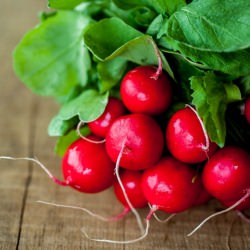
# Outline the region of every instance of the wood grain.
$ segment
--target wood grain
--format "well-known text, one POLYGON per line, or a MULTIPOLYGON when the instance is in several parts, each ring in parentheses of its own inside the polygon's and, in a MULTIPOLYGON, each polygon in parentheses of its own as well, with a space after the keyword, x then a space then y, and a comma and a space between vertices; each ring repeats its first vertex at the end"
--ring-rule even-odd
MULTIPOLYGON (((141 242, 127 245, 100 243, 86 239, 80 229, 85 228, 90 237, 120 240, 128 240, 140 236, 134 215, 130 215, 118 222, 109 223, 100 221, 78 210, 50 206, 38 203, 36 200, 40 200, 84 207, 98 214, 109 216, 118 214, 123 209, 115 199, 111 189, 96 195, 81 194, 69 188, 65 188, 55 185, 37 165, 27 161, 20 161, 0 160, 0 249, 4 250, 15 249, 25 250, 34 249, 49 249, 53 250, 62 249, 142 249, 146 250, 175 249, 181 250, 188 249, 238 250, 250 249, 250 225, 244 222, 233 212, 216 217, 203 226, 198 232, 191 237, 186 236, 201 220, 221 207, 217 202, 212 201, 205 206, 198 207, 174 217, 168 224, 162 224, 152 218, 148 237, 141 242)), ((12 51, 25 32, 38 22, 37 15, 38 11, 46 8, 46 1, 39 0, 35 1, 29 0, 15 1, 1 0, 0 7, 0 95, 0 155, 6 155, 16 157, 36 157, 48 167, 56 176, 61 177, 60 166, 60 158, 54 155, 53 150, 56 140, 47 136, 47 126, 51 118, 56 112, 58 107, 51 99, 47 98, 34 96, 14 75, 12 67, 12 51)), ((149 212, 145 209, 140 211, 141 216, 145 216, 149 212)))

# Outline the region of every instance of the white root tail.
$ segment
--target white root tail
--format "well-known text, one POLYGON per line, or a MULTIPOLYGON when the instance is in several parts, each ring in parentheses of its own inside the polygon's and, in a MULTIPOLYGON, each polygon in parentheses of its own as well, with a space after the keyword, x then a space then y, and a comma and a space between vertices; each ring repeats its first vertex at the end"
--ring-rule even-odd
POLYGON ((152 207, 152 205, 148 203, 148 205, 150 208, 152 212, 152 214, 157 221, 161 223, 166 223, 175 216, 176 216, 176 213, 170 214, 164 219, 160 219, 156 213, 156 212, 158 209, 158 207, 153 205, 152 207))
POLYGON ((14 157, 4 156, 0 156, 0 159, 13 160, 24 160, 33 162, 37 164, 38 164, 39 167, 44 170, 44 171, 49 177, 51 179, 57 184, 61 185, 62 186, 68 186, 69 184, 68 180, 62 181, 58 179, 43 165, 39 160, 35 158, 25 157, 14 157))
POLYGON ((119 184, 122 190, 124 196, 129 207, 131 211, 135 216, 137 221, 137 222, 142 234, 145 231, 141 218, 139 214, 136 210, 131 203, 131 202, 127 194, 123 184, 120 178, 119 171, 119 166, 122 156, 125 147, 125 143, 126 139, 125 139, 122 144, 122 146, 117 158, 115 169, 115 173, 119 184))
POLYGON ((97 214, 85 208, 77 206, 61 204, 50 202, 48 202, 39 200, 36 202, 41 203, 47 205, 48 205, 64 208, 68 208, 77 210, 81 210, 81 211, 85 212, 91 216, 100 219, 98 220, 106 221, 110 221, 110 219, 97 214))
POLYGON ((154 41, 150 39, 151 44, 152 44, 158 60, 158 66, 156 72, 150 77, 153 78, 155 80, 157 80, 161 74, 163 69, 163 65, 162 60, 159 49, 158 48, 154 41))
POLYGON ((84 228, 81 229, 81 230, 85 237, 89 239, 90 240, 100 242, 110 243, 115 244, 125 244, 134 243, 142 240, 146 238, 147 237, 150 225, 149 220, 146 220, 146 227, 144 233, 139 237, 134 239, 121 241, 117 240, 100 239, 95 238, 91 238, 86 232, 84 228))
POLYGON ((243 211, 236 211, 237 215, 243 220, 248 223, 250 223, 250 217, 246 215, 243 211))
POLYGON ((105 217, 95 213, 86 208, 78 206, 62 204, 57 203, 53 202, 50 202, 39 200, 36 202, 43 204, 57 207, 73 209, 78 210, 80 210, 90 215, 91 216, 96 218, 102 221, 109 222, 117 221, 122 218, 131 211, 129 210, 131 209, 126 208, 119 214, 115 216, 111 217, 105 217))
POLYGON ((85 123, 82 121, 80 121, 77 126, 76 130, 79 137, 91 143, 99 144, 104 143, 105 143, 106 140, 105 139, 101 140, 97 140, 99 141, 90 139, 89 138, 83 135, 82 135, 80 130, 82 126, 84 126, 85 123))
POLYGON ((203 145, 201 146, 203 151, 207 154, 207 158, 209 158, 207 153, 208 153, 210 145, 210 142, 209 137, 203 122, 198 113, 191 105, 187 104, 185 106, 191 109, 195 114, 201 126, 205 139, 205 145, 203 145))
POLYGON ((125 244, 134 243, 139 241, 142 240, 147 237, 149 229, 150 223, 148 219, 146 219, 146 228, 144 228, 142 221, 139 214, 138 213, 131 203, 124 187, 119 175, 119 165, 122 157, 123 151, 124 153, 125 143, 126 139, 125 139, 122 144, 122 146, 117 158, 115 169, 115 173, 119 184, 122 190, 124 196, 129 207, 129 210, 135 215, 137 222, 138 225, 141 231, 141 236, 137 238, 129 240, 120 241, 120 240, 103 239, 97 238, 91 238, 87 233, 85 229, 83 227, 81 230, 85 237, 92 241, 109 243, 116 244, 125 244))
POLYGON ((250 189, 246 194, 231 206, 225 209, 218 212, 214 213, 206 218, 197 226, 186 236, 190 236, 192 235, 199 229, 209 220, 217 216, 230 211, 237 207, 239 205, 247 198, 250 196, 250 189))

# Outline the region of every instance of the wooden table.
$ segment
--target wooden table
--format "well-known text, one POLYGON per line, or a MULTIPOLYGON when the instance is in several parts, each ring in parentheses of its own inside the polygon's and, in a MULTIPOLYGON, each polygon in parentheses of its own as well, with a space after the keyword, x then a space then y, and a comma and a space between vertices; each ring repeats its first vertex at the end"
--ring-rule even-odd
MULTIPOLYGON (((160 223, 152 218, 148 237, 140 242, 127 245, 100 243, 86 239, 80 230, 83 226, 91 237, 121 240, 137 238, 140 234, 135 218, 131 213, 119 222, 103 222, 86 214, 81 211, 39 204, 36 200, 40 200, 84 207, 98 214, 105 216, 116 215, 123 209, 114 198, 112 189, 96 195, 87 195, 81 194, 69 188, 56 186, 37 165, 25 160, 13 161, 0 159, 0 249, 30 249, 34 250, 41 249, 144 249, 166 249, 210 249, 217 250, 230 249, 237 250, 250 249, 250 225, 244 222, 233 212, 228 213, 214 218, 208 222, 195 234, 191 237, 186 236, 201 220, 221 207, 217 202, 212 201, 208 204, 178 215, 166 224, 160 223)), ((39 0, 35 1, 29 0, 15 1, 1 0, 0 7, 0 82, 0 155, 4 155, 16 157, 36 157, 56 175, 61 178, 60 163, 60 158, 53 153, 56 138, 50 138, 47 134, 47 126, 50 120, 59 107, 49 98, 35 96, 17 79, 12 70, 12 54, 13 49, 25 32, 38 22, 37 12, 46 8, 46 1, 39 0)), ((148 209, 140 210, 141 216, 146 216, 148 209)))

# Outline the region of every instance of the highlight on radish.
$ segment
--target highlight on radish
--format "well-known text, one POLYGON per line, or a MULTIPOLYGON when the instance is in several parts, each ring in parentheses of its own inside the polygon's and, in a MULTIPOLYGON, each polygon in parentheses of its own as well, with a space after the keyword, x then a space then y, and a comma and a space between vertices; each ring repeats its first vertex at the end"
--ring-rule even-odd
MULTIPOLYGON (((94 193, 102 191, 112 186, 115 177, 114 172, 115 164, 111 161, 106 152, 104 144, 98 144, 89 142, 80 138, 71 145, 67 150, 62 160, 62 170, 64 178, 68 185, 81 192, 94 193)), ((98 140, 93 136, 89 137, 93 140, 98 140)))
POLYGON ((164 211, 168 213, 177 213, 182 212, 192 207, 199 195, 201 187, 201 179, 196 170, 192 169, 191 167, 184 163, 176 159, 171 156, 167 156, 162 158, 158 163, 151 168, 144 171, 142 182, 142 189, 145 196, 149 203, 156 209, 164 211))
MULTIPOLYGON (((226 208, 207 217, 196 227, 187 235, 190 236, 198 230, 201 226, 214 217, 233 210, 240 211, 240 212, 250 208, 250 167, 249 169, 250 154, 243 149, 236 146, 227 145, 223 148, 218 150, 211 158, 206 164, 202 173, 202 178, 204 186, 208 192, 225 206, 226 208)), ((239 213, 240 216, 244 218, 243 213, 239 213)))
POLYGON ((116 162, 124 143, 125 145, 121 159, 120 164, 121 167, 132 170, 142 170, 153 166, 160 158, 163 152, 164 142, 164 138, 163 133, 160 127, 156 121, 151 117, 147 115, 138 113, 132 113, 118 118, 113 122, 110 128, 107 133, 106 138, 106 143, 105 143, 107 152, 112 161, 116 162))
POLYGON ((223 148, 218 150, 205 165, 202 175, 203 182, 205 187, 208 191, 211 194, 219 200, 226 202, 227 201, 236 201, 246 194, 250 188, 250 155, 246 151, 241 148, 234 146, 227 146, 223 148))

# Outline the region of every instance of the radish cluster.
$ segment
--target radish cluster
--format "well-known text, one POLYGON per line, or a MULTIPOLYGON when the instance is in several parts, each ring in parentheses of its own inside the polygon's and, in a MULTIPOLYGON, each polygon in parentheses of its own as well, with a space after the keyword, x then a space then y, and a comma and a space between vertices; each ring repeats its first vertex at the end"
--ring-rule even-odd
MULTIPOLYGON (((65 180, 64 185, 68 185, 81 192, 94 193, 102 191, 113 186, 115 196, 124 207, 123 216, 133 209, 142 208, 150 205, 151 209, 146 219, 148 221, 153 213, 158 210, 171 214, 179 213, 198 205, 204 204, 212 198, 218 199, 224 206, 239 210, 250 209, 250 157, 248 152, 241 148, 232 145, 221 148, 211 141, 194 107, 187 105, 174 112, 164 125, 159 117, 167 116, 169 108, 173 102, 173 85, 168 75, 163 72, 159 75, 155 75, 157 68, 150 66, 140 66, 128 72, 121 81, 120 90, 121 99, 110 97, 104 113, 96 120, 87 124, 92 134, 87 137, 95 140, 89 142, 82 137, 69 146, 62 160, 62 169, 65 180)), ((245 112, 249 114, 248 107, 245 112)))

